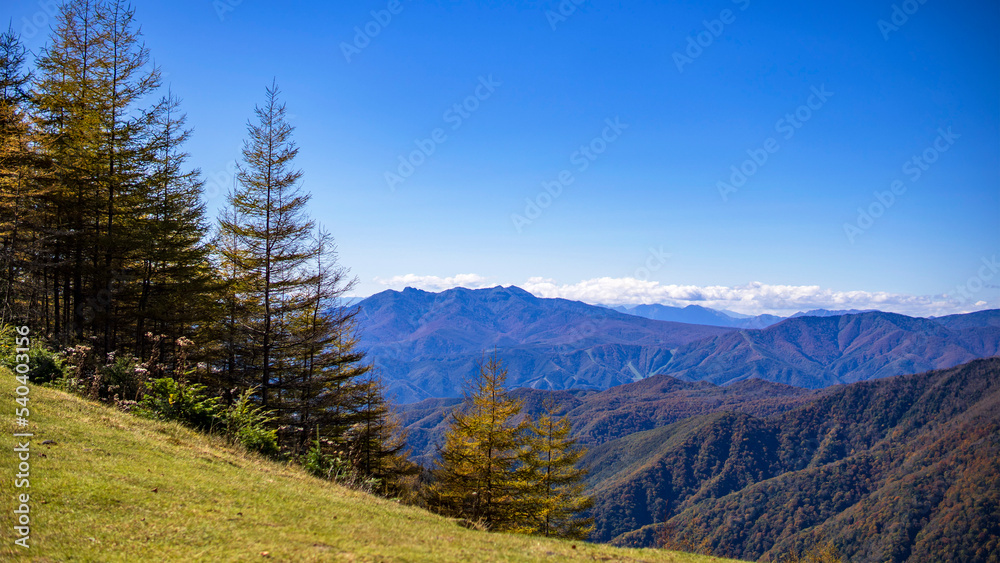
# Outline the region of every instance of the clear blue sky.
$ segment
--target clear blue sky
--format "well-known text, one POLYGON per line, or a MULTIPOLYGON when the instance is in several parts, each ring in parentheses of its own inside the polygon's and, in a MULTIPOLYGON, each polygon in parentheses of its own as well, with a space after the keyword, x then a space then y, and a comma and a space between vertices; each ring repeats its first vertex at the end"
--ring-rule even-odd
MULTIPOLYGON (((447 277, 472 273, 476 283, 527 284, 540 293, 587 297, 584 280, 640 278, 661 286, 816 286, 836 292, 886 292, 907 296, 940 296, 914 308, 889 301, 885 308, 917 313, 963 286, 974 291, 954 310, 1000 306, 1000 275, 985 267, 1000 249, 1000 3, 968 0, 801 2, 756 0, 583 2, 564 19, 555 17, 560 1, 442 1, 266 2, 259 0, 135 1, 147 44, 174 92, 182 98, 195 134, 188 148, 207 177, 225 178, 227 163, 238 157, 247 119, 275 77, 296 125, 305 185, 314 195, 312 216, 326 224, 338 240, 342 261, 360 278, 359 295, 380 291, 395 276, 428 276, 427 287, 448 286, 447 277), (384 175, 441 128, 433 153, 392 191, 384 175), (771 138, 769 158, 737 191, 720 195, 719 185, 771 138), (875 192, 888 192, 896 179, 904 191, 851 241, 844 224, 858 225, 858 207, 880 211, 875 192), (585 169, 576 151, 603 135, 608 119, 627 125, 585 169), (355 41, 356 27, 374 29, 372 12, 391 8, 398 12, 368 43, 355 41), (946 150, 915 179, 910 160, 936 144, 946 150), (526 216, 526 198, 551 204, 519 231, 512 215, 526 216), (542 189, 565 169, 574 180, 550 201, 542 189), (809 119, 793 130, 780 120, 798 111, 809 119), (645 273, 652 248, 671 254, 645 273), (470 113, 446 112, 479 92, 470 113), (342 44, 362 45, 347 61, 342 44), (700 51, 688 45, 702 32, 700 51), (810 98, 815 87, 833 95, 810 98)), ((15 29, 31 35, 22 18, 46 19, 37 0, 6 1, 15 29)), ((35 50, 44 40, 40 32, 26 41, 35 50)))

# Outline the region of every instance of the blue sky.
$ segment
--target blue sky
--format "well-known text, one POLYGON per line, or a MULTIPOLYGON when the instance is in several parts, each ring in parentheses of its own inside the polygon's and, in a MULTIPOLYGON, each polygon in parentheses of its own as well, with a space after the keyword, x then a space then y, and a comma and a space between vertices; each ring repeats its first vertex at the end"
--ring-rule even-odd
MULTIPOLYGON (((210 205, 216 209, 245 134, 245 123, 275 77, 294 120, 305 187, 313 193, 312 215, 333 231, 344 263, 358 276, 360 296, 409 284, 437 290, 452 286, 520 285, 542 296, 562 296, 594 302, 702 304, 749 312, 786 312, 812 307, 875 307, 913 314, 938 314, 1000 306, 1000 38, 1000 6, 994 1, 785 2, 756 0, 675 1, 449 1, 263 2, 259 0, 135 1, 148 47, 174 93, 180 96, 196 134, 187 147, 208 181, 210 205), (734 178, 734 167, 750 174, 734 178)), ((44 43, 48 1, 6 1, 15 28, 34 50, 44 43)))

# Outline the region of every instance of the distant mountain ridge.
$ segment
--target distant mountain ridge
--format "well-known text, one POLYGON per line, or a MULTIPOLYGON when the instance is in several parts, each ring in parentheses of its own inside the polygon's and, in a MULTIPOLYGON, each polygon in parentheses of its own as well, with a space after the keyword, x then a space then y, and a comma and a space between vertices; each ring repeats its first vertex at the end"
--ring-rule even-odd
POLYGON ((1000 311, 995 310, 935 319, 914 318, 892 313, 870 312, 840 316, 805 316, 791 318, 763 330, 742 330, 685 345, 677 349, 661 373, 692 381, 708 381, 721 385, 754 377, 795 386, 813 388, 952 367, 975 359, 1000 355, 1000 311))
POLYGON ((795 313, 789 318, 804 317, 825 317, 851 315, 873 312, 878 312, 880 311, 870 309, 864 310, 853 309, 847 310, 836 310, 817 309, 808 311, 795 313))
POLYGON ((650 305, 618 306, 609 308, 623 313, 656 320, 687 323, 732 328, 754 329, 765 328, 785 319, 782 317, 771 315, 759 315, 755 316, 741 315, 727 311, 721 311, 696 305, 689 305, 683 308, 656 304, 650 305))
POLYGON ((496 350, 509 370, 511 386, 551 389, 583 388, 604 389, 657 374, 670 359, 672 348, 728 332, 725 328, 656 321, 619 313, 605 308, 561 299, 541 299, 517 287, 473 290, 458 288, 435 294, 410 288, 400 291, 384 291, 359 303, 360 344, 380 371, 392 397, 405 404, 430 397, 459 397, 465 380, 476 374, 484 354, 496 350))
MULTIPOLYGON (((514 286, 474 290, 459 288, 435 294, 414 289, 382 292, 359 302, 360 344, 382 375, 391 397, 404 404, 434 397, 459 397, 464 381, 475 374, 484 353, 498 352, 509 371, 510 386, 540 389, 604 389, 661 375, 722 385, 753 378, 806 388, 813 388, 950 367, 975 359, 1000 355, 1000 310, 928 319, 878 312, 837 315, 827 311, 809 311, 759 330, 688 324, 650 319, 564 299, 542 299, 514 286)), ((678 310, 704 320, 727 316, 709 309, 688 307, 678 310)), ((652 315, 667 309, 641 309, 652 315)))
POLYGON ((797 312, 789 317, 783 317, 769 314, 753 315, 746 315, 726 310, 718 310, 696 305, 688 305, 683 308, 657 304, 645 304, 643 305, 619 306, 608 307, 614 310, 628 314, 656 320, 745 329, 763 329, 774 325, 788 318, 807 317, 825 317, 851 315, 879 311, 873 310, 836 310, 818 309, 797 312))

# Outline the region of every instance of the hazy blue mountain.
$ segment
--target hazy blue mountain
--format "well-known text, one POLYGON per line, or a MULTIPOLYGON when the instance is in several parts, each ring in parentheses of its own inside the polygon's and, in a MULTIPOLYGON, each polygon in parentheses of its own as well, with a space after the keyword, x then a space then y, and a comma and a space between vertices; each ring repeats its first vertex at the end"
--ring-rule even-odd
POLYGON ((676 350, 671 360, 661 373, 692 381, 701 380, 721 385, 754 377, 801 387, 812 388, 952 367, 975 359, 1000 355, 1000 310, 932 319, 914 318, 891 313, 875 312, 838 316, 804 316, 791 318, 764 330, 741 330, 683 346, 676 350))
POLYGON ((689 305, 683 308, 656 304, 650 305, 624 306, 611 307, 616 311, 628 314, 656 320, 724 327, 748 329, 765 328, 784 320, 784 318, 772 315, 749 316, 727 311, 720 311, 696 305, 689 305))
MULTIPOLYGON (((465 380, 476 373, 484 352, 497 351, 508 369, 510 387, 601 390, 663 374, 690 381, 705 381, 721 385, 752 378, 801 387, 812 388, 951 367, 975 359, 1000 354, 1000 310, 928 319, 880 312, 827 316, 822 312, 790 318, 761 330, 731 328, 657 320, 563 299, 542 299, 516 287, 498 287, 480 290, 454 289, 437 294, 413 289, 381 292, 360 302, 361 345, 383 376, 393 397, 404 404, 434 397, 459 397, 465 380)), ((685 307, 690 319, 705 321, 725 314, 698 307, 685 307)))
POLYGON ((848 310, 836 310, 817 309, 808 311, 796 313, 789 318, 806 317, 825 317, 849 315, 858 314, 868 312, 876 312, 878 311, 869 309, 865 310, 852 309, 848 310))
POLYGON ((516 287, 473 290, 458 288, 436 294, 409 288, 402 291, 384 291, 359 303, 360 343, 383 376, 391 396, 404 404, 432 397, 459 397, 464 380, 476 373, 484 352, 498 351, 508 369, 510 385, 549 389, 587 388, 604 389, 657 374, 671 360, 671 350, 694 341, 726 333, 731 329, 651 320, 577 302, 560 299, 542 299, 516 287))

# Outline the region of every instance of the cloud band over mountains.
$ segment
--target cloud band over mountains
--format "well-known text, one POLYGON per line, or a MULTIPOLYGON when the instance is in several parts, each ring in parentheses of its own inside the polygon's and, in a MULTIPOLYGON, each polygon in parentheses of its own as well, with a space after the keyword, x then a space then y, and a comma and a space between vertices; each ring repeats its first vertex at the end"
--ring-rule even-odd
MULTIPOLYGON (((722 309, 753 315, 766 313, 787 316, 797 312, 818 309, 840 310, 857 309, 873 309, 923 317, 961 313, 990 308, 988 301, 966 302, 949 295, 921 296, 887 292, 841 291, 814 286, 773 285, 756 282, 738 286, 666 285, 656 281, 605 277, 586 280, 573 284, 560 284, 555 280, 533 276, 518 286, 540 298, 561 298, 593 304, 620 305, 659 304, 673 306, 697 305, 714 309, 722 309)), ((450 277, 426 276, 407 274, 386 279, 376 278, 376 282, 390 289, 416 288, 428 291, 442 291, 456 287, 478 289, 500 285, 478 274, 462 274, 450 277)))

